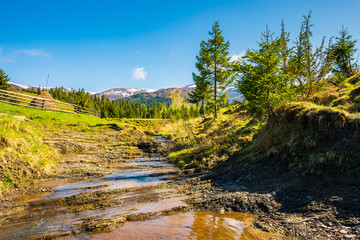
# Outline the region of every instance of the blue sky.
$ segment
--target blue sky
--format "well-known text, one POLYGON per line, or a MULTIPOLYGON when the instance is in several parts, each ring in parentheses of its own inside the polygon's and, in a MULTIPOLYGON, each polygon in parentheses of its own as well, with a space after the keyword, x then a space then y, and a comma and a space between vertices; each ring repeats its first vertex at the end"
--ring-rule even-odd
POLYGON ((200 42, 208 39, 208 33, 214 21, 218 20, 225 39, 230 41, 230 55, 238 55, 250 48, 256 48, 261 32, 265 30, 266 23, 274 33, 279 33, 281 20, 284 19, 287 30, 291 33, 290 37, 293 41, 298 33, 303 16, 312 11, 313 35, 313 45, 318 45, 323 36, 330 37, 337 34, 342 25, 348 28, 354 39, 360 39, 360 32, 358 16, 360 9, 360 0, 291 0, 263 0, 245 1, 223 0, 125 1, 93 0, 81 1, 56 0, 36 1, 0 0, 1 11, 0 18, 0 66, 11 78, 13 82, 44 86, 49 72, 50 76, 49 86, 60 86, 84 89, 88 91, 101 91, 116 87, 163 88, 184 86, 192 83, 191 73, 195 70, 195 57, 198 53, 200 42))

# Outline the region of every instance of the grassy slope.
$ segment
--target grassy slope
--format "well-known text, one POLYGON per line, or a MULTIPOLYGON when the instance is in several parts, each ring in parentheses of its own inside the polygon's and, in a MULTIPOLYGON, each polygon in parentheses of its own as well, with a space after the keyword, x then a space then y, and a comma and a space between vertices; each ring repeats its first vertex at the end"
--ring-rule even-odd
POLYGON ((339 170, 352 169, 359 167, 360 140, 357 133, 357 127, 360 123, 360 115, 358 111, 360 104, 360 73, 348 79, 339 87, 326 82, 319 83, 317 90, 307 102, 294 102, 281 107, 276 111, 279 115, 279 121, 270 123, 264 118, 254 118, 243 112, 231 109, 221 113, 217 120, 207 120, 197 119, 170 124, 163 128, 163 133, 171 138, 176 143, 176 151, 169 155, 170 160, 184 168, 199 168, 203 170, 210 169, 229 158, 231 162, 248 161, 264 161, 300 171, 304 174, 319 174, 325 169, 339 170))
POLYGON ((38 176, 43 173, 50 173, 58 157, 57 151, 42 142, 42 134, 36 129, 26 122, 22 122, 10 116, 0 116, 0 185, 0 192, 13 187, 20 187, 25 185, 38 176))
POLYGON ((254 119, 247 115, 243 112, 239 112, 234 109, 229 109, 225 112, 221 112, 216 120, 212 119, 203 120, 202 118, 193 119, 188 121, 181 121, 174 123, 170 123, 162 129, 162 134, 170 138, 175 142, 176 150, 169 155, 169 160, 183 168, 191 168, 198 167, 203 170, 211 169, 219 163, 227 160, 230 156, 246 147, 252 141, 253 137, 265 122, 262 120, 254 119))
POLYGON ((43 143, 43 138, 46 136, 56 135, 58 129, 69 128, 80 131, 88 131, 88 125, 105 124, 109 123, 105 120, 96 118, 92 116, 68 114, 64 113, 44 111, 0 103, 0 113, 7 114, 0 117, 1 126, 0 169, 0 188, 2 192, 13 187, 21 187, 25 186, 41 175, 51 173, 51 169, 53 170, 59 155, 56 149, 43 143), (21 121, 11 116, 25 116, 30 122, 21 121))

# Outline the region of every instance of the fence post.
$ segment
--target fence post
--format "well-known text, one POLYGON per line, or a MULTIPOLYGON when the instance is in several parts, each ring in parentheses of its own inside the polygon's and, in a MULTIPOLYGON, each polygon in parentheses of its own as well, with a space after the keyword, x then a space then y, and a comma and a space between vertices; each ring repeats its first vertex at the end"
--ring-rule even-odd
POLYGON ((100 117, 100 115, 98 111, 94 109, 90 109, 73 104, 63 102, 56 100, 51 100, 44 98, 40 97, 36 97, 29 95, 0 89, 0 102, 6 103, 19 106, 34 108, 42 110, 49 110, 61 112, 72 113, 81 113, 88 114, 100 117))

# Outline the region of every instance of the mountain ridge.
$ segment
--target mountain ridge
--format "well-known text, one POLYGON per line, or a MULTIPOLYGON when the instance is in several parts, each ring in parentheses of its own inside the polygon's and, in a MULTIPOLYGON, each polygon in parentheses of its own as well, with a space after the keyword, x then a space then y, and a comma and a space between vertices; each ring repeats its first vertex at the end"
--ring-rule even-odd
MULTIPOLYGON (((85 91, 91 95, 95 95, 100 96, 105 95, 111 100, 117 100, 121 98, 125 98, 131 101, 137 101, 133 99, 152 98, 162 98, 161 102, 166 101, 166 99, 170 99, 170 91, 178 89, 183 93, 185 97, 195 88, 195 84, 191 84, 183 87, 174 87, 157 89, 139 88, 112 88, 104 91, 98 92, 91 92, 85 91)), ((231 103, 235 101, 242 101, 242 97, 235 87, 228 87, 224 92, 228 93, 228 101, 231 103)), ((49 90, 57 87, 46 87, 35 86, 13 82, 7 82, 10 86, 16 89, 30 89, 32 88, 37 89, 38 87, 42 90, 49 90)), ((66 92, 69 92, 75 89, 63 87, 66 92)))

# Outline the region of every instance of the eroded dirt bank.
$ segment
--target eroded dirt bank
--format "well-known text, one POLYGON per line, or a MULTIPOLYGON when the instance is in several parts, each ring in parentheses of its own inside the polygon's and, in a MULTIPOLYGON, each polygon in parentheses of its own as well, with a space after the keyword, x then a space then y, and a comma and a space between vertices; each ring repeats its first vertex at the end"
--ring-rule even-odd
POLYGON ((291 238, 299 239, 360 239, 360 198, 359 180, 351 176, 339 176, 323 175, 315 177, 308 177, 298 176, 283 169, 257 164, 245 165, 230 170, 233 166, 224 167, 212 173, 200 175, 196 177, 186 177, 172 183, 182 186, 192 186, 183 191, 187 193, 202 193, 202 195, 186 200, 193 208, 205 211, 230 212, 244 212, 259 215, 254 223, 255 227, 267 232, 280 232, 291 238), (228 177, 231 171, 237 172, 232 177, 228 177))

